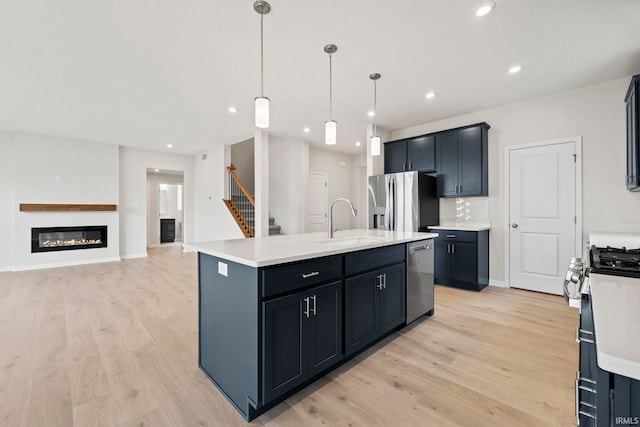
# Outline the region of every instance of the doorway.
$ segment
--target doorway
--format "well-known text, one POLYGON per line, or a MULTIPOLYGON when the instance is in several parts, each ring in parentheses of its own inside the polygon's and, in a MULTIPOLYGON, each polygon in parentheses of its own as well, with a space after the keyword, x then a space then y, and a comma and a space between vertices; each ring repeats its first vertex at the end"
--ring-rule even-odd
POLYGON ((327 230, 328 187, 328 176, 326 173, 314 172, 309 172, 309 187, 308 200, 309 206, 307 222, 307 232, 318 232, 327 230))
POLYGON ((183 185, 184 177, 183 172, 158 169, 147 169, 147 247, 155 247, 161 245, 182 244, 184 231, 184 202, 183 185), (165 231, 164 238, 162 231, 164 225, 165 231))
POLYGON ((582 197, 581 136, 518 146, 505 147, 505 193, 506 197, 505 260, 505 281, 507 286, 561 295, 564 276, 571 257, 579 256, 582 244, 582 197))

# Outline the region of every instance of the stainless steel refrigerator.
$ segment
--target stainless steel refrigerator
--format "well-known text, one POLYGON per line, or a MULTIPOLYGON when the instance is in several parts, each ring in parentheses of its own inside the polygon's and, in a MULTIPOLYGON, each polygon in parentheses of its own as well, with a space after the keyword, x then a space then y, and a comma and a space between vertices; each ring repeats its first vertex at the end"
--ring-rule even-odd
POLYGON ((437 194, 436 177, 422 172, 407 172, 381 175, 369 177, 368 190, 369 209, 368 228, 373 229, 382 229, 400 231, 427 231, 428 226, 439 224, 439 201, 437 194))

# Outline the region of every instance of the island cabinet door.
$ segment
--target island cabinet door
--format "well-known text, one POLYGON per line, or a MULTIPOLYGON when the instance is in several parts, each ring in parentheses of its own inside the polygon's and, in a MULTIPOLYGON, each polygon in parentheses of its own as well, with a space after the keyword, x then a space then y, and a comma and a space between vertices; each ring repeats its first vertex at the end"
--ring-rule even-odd
POLYGON ((380 271, 382 284, 382 288, 379 292, 380 320, 380 335, 384 334, 392 330, 398 326, 406 322, 405 271, 405 264, 399 264, 380 271))
POLYGON ((378 309, 379 311, 380 274, 377 270, 373 272, 356 276, 345 281, 345 354, 348 355, 362 348, 376 339, 379 335, 380 327, 378 309))
POLYGON ((304 312, 309 308, 302 306, 307 304, 306 291, 271 300, 263 303, 263 402, 267 403, 305 381, 307 377, 307 366, 305 356, 304 312))
POLYGON ((309 290, 309 302, 308 319, 304 313, 307 325, 306 332, 308 345, 307 362, 309 378, 342 360, 342 286, 340 281, 334 283, 309 290))

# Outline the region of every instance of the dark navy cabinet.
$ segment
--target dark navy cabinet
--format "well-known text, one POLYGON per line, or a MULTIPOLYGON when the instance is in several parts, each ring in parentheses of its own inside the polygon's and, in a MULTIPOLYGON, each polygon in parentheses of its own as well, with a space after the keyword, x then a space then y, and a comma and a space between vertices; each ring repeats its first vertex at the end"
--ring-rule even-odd
POLYGON ((421 136, 384 143, 384 169, 385 173, 392 173, 408 171, 426 171, 431 172, 435 170, 435 139, 433 135, 423 135, 421 136))
POLYGON ((434 263, 435 269, 435 282, 438 284, 452 286, 479 291, 488 285, 488 254, 489 250, 488 237, 489 231, 466 231, 434 229, 440 235, 435 241, 434 263))
POLYGON ((640 92, 640 75, 636 75, 632 79, 631 83, 625 98, 626 106, 626 120, 627 126, 626 130, 627 138, 627 164, 626 185, 628 190, 635 191, 640 191, 640 92))
POLYGON ((443 197, 488 196, 488 133, 489 125, 484 123, 461 128, 454 129, 436 134, 435 137, 437 158, 436 167, 438 179, 438 196, 443 197))
POLYGON ((308 378, 339 362, 342 357, 342 290, 341 281, 317 287, 310 290, 274 299, 263 303, 264 320, 263 325, 264 360, 263 365, 263 401, 268 402, 301 384, 308 378))

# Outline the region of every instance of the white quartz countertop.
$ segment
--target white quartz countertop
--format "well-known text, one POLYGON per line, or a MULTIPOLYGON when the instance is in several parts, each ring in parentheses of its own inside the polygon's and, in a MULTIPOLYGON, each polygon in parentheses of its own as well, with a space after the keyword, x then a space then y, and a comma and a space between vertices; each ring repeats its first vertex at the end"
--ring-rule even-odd
POLYGON ((254 267, 261 267, 337 254, 434 238, 438 236, 438 233, 420 232, 403 232, 379 230, 355 229, 335 232, 333 239, 329 239, 326 232, 285 235, 190 243, 184 245, 185 249, 190 249, 231 261, 254 267))
POLYGON ((594 323, 598 365, 604 370, 640 380, 640 311, 637 304, 640 300, 640 279, 591 273, 589 282, 594 323))
POLYGON ((446 230, 469 231, 479 231, 490 230, 491 228, 489 224, 479 223, 444 223, 437 226, 429 226, 429 229, 438 230, 446 230))

